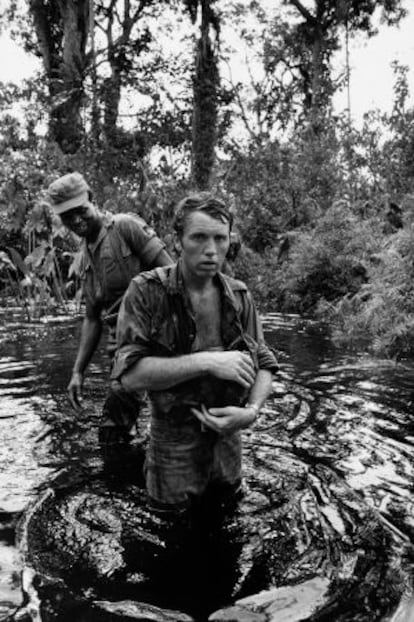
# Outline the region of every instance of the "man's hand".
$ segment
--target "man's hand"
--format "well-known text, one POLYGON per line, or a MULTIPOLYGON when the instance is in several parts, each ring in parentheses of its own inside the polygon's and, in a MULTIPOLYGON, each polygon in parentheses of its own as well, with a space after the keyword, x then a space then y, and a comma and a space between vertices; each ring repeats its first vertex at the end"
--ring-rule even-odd
POLYGON ((219 434, 228 434, 247 427, 256 419, 256 412, 252 409, 242 407, 230 406, 219 408, 213 408, 207 409, 203 404, 200 409, 192 408, 192 412, 200 421, 204 425, 215 431, 219 434))
POLYGON ((221 379, 232 381, 236 382, 246 389, 250 389, 254 382, 256 377, 256 373, 251 356, 248 353, 239 351, 219 351, 217 352, 208 352, 204 353, 208 356, 208 365, 209 373, 221 379))
POLYGON ((82 401, 83 374, 79 372, 73 372, 70 382, 67 389, 68 390, 69 400, 74 410, 79 413, 82 409, 83 406, 82 401))

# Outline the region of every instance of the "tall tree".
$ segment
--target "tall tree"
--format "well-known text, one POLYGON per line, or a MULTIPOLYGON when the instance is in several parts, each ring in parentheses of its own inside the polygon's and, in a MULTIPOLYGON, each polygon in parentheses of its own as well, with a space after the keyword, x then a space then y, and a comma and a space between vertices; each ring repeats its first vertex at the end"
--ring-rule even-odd
POLYGON ((29 10, 32 18, 38 45, 37 51, 41 56, 46 76, 49 93, 51 97, 50 118, 49 128, 51 136, 60 146, 64 152, 73 153, 79 148, 82 138, 81 108, 82 104, 84 74, 87 62, 86 53, 86 46, 89 28, 89 0, 29 0, 29 10))
POLYGON ((403 0, 283 0, 283 5, 273 14, 259 2, 252 1, 248 7, 235 2, 227 11, 227 18, 238 24, 242 36, 250 50, 254 52, 262 70, 250 72, 250 97, 246 100, 245 85, 233 84, 243 121, 250 135, 256 143, 274 133, 275 126, 284 129, 304 117, 315 132, 319 132, 331 107, 332 95, 343 85, 345 76, 334 77, 332 67, 333 54, 340 48, 344 31, 350 37, 357 33, 364 33, 368 36, 375 35, 375 17, 382 10, 382 20, 389 25, 398 23, 406 13, 402 5, 403 0), (250 27, 246 15, 250 20, 250 27))
POLYGON ((148 90, 147 74, 140 90, 139 77, 146 63, 152 63, 153 59, 140 60, 144 52, 148 52, 154 37, 153 31, 157 18, 167 5, 174 5, 170 0, 12 0, 10 6, 0 16, 14 25, 14 35, 23 41, 26 51, 33 53, 41 58, 50 98, 49 132, 51 138, 57 142, 64 152, 73 153, 79 148, 83 136, 85 115, 80 114, 89 104, 89 84, 85 79, 90 76, 93 92, 92 128, 95 144, 100 133, 104 137, 106 146, 116 146, 118 137, 122 140, 123 133, 117 130, 122 87, 133 84, 138 92, 148 90), (22 2, 29 6, 29 15, 25 18, 21 13, 22 2))
POLYGON ((201 12, 200 35, 196 45, 195 67, 193 81, 193 107, 192 140, 192 173, 194 184, 201 189, 205 189, 210 186, 213 167, 215 159, 215 150, 217 138, 217 119, 219 78, 217 48, 219 31, 219 22, 217 14, 213 9, 214 0, 184 0, 192 18, 193 23, 197 21, 198 8, 201 12), (217 40, 213 42, 212 31, 216 34, 217 40))
POLYGON ((402 0, 312 0, 313 7, 301 0, 283 0, 284 4, 295 8, 301 19, 293 28, 293 33, 301 48, 300 70, 303 86, 305 109, 310 115, 314 128, 318 129, 318 118, 324 110, 329 105, 334 88, 332 81, 330 61, 333 53, 340 45, 340 33, 345 29, 351 34, 362 31, 371 37, 375 32, 372 18, 377 9, 382 9, 382 17, 387 24, 396 24, 407 13, 402 5, 402 0))
POLYGON ((103 79, 101 90, 104 116, 103 121, 103 133, 107 144, 116 143, 117 133, 117 125, 122 86, 127 83, 131 75, 136 69, 138 58, 143 51, 147 51, 152 38, 151 32, 148 25, 144 20, 149 16, 156 18, 166 0, 160 3, 153 0, 104 0, 96 3, 95 11, 97 28, 103 33, 104 38, 101 50, 96 53, 109 68, 109 75, 103 79))

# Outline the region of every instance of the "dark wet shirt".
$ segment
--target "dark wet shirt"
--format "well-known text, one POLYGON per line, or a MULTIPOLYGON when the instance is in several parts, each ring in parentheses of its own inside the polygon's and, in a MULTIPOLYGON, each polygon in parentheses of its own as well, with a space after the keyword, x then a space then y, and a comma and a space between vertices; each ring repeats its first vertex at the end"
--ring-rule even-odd
MULTIPOLYGON (((135 363, 146 356, 169 357, 192 353, 196 334, 196 327, 190 302, 184 286, 179 263, 174 265, 144 273, 133 279, 125 295, 119 314, 117 328, 117 348, 111 377, 116 380, 135 363)), ((251 297, 244 283, 219 273, 217 279, 221 294, 221 341, 224 350, 245 350, 251 354, 256 370, 261 369, 276 371, 278 367, 275 357, 264 341, 261 324, 251 297)), ((165 391, 151 391, 150 396, 155 408, 155 414, 168 413, 173 408, 184 404, 193 405, 203 403, 206 407, 242 404, 248 396, 238 383, 226 381, 210 376, 203 377, 181 383, 165 391)))
MULTIPOLYGON (((157 265, 156 260, 158 255, 165 246, 145 221, 138 216, 131 214, 122 214, 112 215, 108 213, 104 215, 103 225, 96 241, 92 244, 87 244, 85 240, 82 247, 81 276, 83 283, 83 291, 86 307, 86 313, 88 317, 96 318, 101 316, 102 311, 116 312, 118 303, 127 288, 132 277, 138 274, 143 270, 149 270, 157 265)), ((114 323, 117 318, 114 314, 114 323)))

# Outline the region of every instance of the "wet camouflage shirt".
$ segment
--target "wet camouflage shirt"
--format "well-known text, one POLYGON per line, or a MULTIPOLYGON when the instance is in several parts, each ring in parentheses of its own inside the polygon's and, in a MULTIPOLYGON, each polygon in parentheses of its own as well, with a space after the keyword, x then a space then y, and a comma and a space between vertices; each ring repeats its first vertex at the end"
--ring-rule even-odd
MULTIPOLYGON (((191 353, 196 335, 195 321, 178 264, 143 273, 133 279, 126 293, 119 312, 117 328, 117 348, 111 378, 118 379, 129 368, 140 359, 149 356, 169 357, 191 353)), ((249 351, 255 363, 256 369, 265 369, 273 372, 279 369, 275 357, 264 341, 261 323, 250 295, 244 283, 219 273, 217 277, 221 292, 222 303, 221 334, 223 349, 249 351)), ((191 405, 203 403, 208 407, 230 405, 240 405, 247 398, 239 384, 207 376, 182 383, 166 391, 150 391, 155 416, 169 413, 174 406, 191 405)))
POLYGON ((136 215, 128 214, 122 214, 112 215, 108 213, 104 215, 103 225, 96 241, 92 244, 87 244, 85 240, 82 247, 81 274, 87 316, 93 318, 101 317, 101 311, 106 311, 118 301, 124 293, 132 277, 138 274, 143 270, 149 270, 157 265, 156 258, 160 252, 165 246, 145 221, 136 215))

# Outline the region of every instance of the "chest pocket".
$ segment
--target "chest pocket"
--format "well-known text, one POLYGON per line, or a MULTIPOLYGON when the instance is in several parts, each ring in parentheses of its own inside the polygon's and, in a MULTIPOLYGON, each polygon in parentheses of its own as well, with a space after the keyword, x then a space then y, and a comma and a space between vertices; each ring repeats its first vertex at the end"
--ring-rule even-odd
POLYGON ((173 305, 169 296, 163 301, 167 308, 160 308, 157 314, 152 318, 151 331, 151 338, 155 348, 160 355, 163 351, 164 356, 175 356, 189 353, 191 349, 192 338, 194 337, 192 329, 192 320, 186 313, 184 322, 180 316, 183 310, 177 309, 175 303, 173 305))
POLYGON ((193 320, 187 312, 181 295, 173 294, 168 291, 168 278, 165 272, 162 268, 155 268, 153 271, 164 290, 157 312, 152 319, 151 336, 154 342, 168 349, 171 355, 178 355, 190 353, 195 335, 195 328, 193 320))
POLYGON ((158 314, 152 318, 151 325, 151 338, 152 348, 154 352, 154 356, 176 356, 175 339, 175 332, 174 327, 170 319, 166 319, 162 320, 160 315, 158 314))
POLYGON ((115 227, 111 227, 102 243, 99 255, 100 266, 98 268, 100 272, 105 301, 107 305, 111 305, 118 297, 122 296, 129 284, 130 280, 140 272, 142 268, 140 258, 133 254, 129 246, 116 229, 115 227))
POLYGON ((245 331, 248 323, 247 314, 247 301, 242 298, 247 295, 246 289, 238 289, 233 291, 236 303, 235 308, 235 317, 229 319, 227 323, 226 350, 235 350, 246 351, 251 355, 256 371, 258 370, 258 344, 254 338, 245 331))

